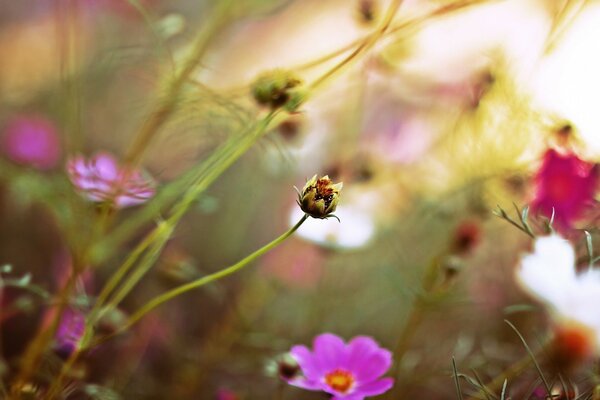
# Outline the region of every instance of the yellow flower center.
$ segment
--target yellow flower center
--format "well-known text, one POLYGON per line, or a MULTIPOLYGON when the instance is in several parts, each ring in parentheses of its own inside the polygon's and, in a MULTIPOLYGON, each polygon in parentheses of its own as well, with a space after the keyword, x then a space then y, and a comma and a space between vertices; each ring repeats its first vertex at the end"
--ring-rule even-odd
POLYGON ((325 375, 325 383, 333 389, 341 393, 346 393, 354 384, 355 380, 353 376, 350 372, 341 369, 337 369, 331 372, 330 372, 325 375))

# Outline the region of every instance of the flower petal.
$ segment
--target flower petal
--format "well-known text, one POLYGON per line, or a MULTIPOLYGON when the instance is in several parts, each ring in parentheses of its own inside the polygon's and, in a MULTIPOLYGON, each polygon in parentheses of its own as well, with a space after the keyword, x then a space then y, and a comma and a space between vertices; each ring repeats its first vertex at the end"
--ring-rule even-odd
POLYGON ((287 381, 287 383, 293 386, 308 390, 318 391, 322 390, 322 386, 318 381, 314 381, 306 379, 302 377, 301 378, 297 378, 293 379, 287 381))
POLYGON ((376 341, 369 337, 365 336, 357 336, 350 341, 348 345, 348 366, 352 369, 357 366, 361 365, 367 357, 378 350, 379 346, 376 341))
POLYGON ((392 363, 392 354, 387 350, 379 348, 376 352, 370 354, 363 362, 363 364, 357 365, 353 371, 359 384, 364 383, 368 383, 378 378, 386 372, 390 367, 392 363))
POLYGON ((293 346, 290 352, 292 356, 298 363, 305 377, 306 377, 310 380, 318 381, 321 378, 322 372, 321 368, 314 356, 306 346, 300 345, 296 345, 298 346, 293 346))
POLYGON ((365 396, 359 393, 351 393, 353 394, 345 395, 336 395, 330 400, 363 400, 365 396))
POLYGON ((381 394, 391 389, 394 383, 394 378, 384 378, 379 380, 371 382, 367 384, 359 386, 356 390, 357 395, 359 393, 365 396, 373 396, 381 394))
POLYGON ((340 367, 345 365, 347 360, 346 353, 346 347, 344 341, 339 337, 333 334, 326 333, 320 335, 315 338, 313 343, 314 351, 314 356, 317 363, 321 368, 322 372, 326 372, 340 367))
POLYGON ((565 309, 567 300, 567 294, 576 282, 575 257, 573 248, 569 242, 557 235, 552 235, 536 239, 533 253, 528 255, 523 258, 521 265, 517 272, 517 277, 522 285, 540 299, 552 304, 555 308, 565 309))

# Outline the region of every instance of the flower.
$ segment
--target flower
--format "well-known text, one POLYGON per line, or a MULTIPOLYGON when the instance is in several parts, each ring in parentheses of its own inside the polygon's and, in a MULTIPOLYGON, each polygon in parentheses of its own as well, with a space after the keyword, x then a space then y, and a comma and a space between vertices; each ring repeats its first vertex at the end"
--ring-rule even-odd
POLYGON ((533 211, 540 212, 549 217, 554 213, 554 219, 559 227, 566 228, 571 226, 593 202, 595 192, 598 185, 598 169, 595 164, 584 161, 572 153, 562 154, 553 149, 548 149, 544 155, 542 164, 535 177, 535 196, 531 206, 533 211))
POLYGON ((339 193, 343 187, 343 183, 334 184, 327 175, 317 179, 316 173, 305 185, 301 193, 298 193, 298 204, 304 212, 314 218, 324 219, 330 217, 336 217, 332 214, 335 210, 339 200, 339 193))
POLYGON ((29 165, 41 170, 46 170, 55 166, 60 158, 60 145, 57 131, 53 123, 45 118, 40 116, 32 115, 26 116, 24 115, 12 118, 6 126, 2 142, 3 151, 8 158, 15 162, 20 164, 29 165))
POLYGON ((354 338, 347 344, 339 337, 333 334, 327 333, 315 337, 313 344, 314 349, 313 353, 306 346, 298 345, 291 348, 291 355, 296 359, 304 376, 288 380, 289 384, 309 390, 320 390, 333 395, 332 400, 361 400, 368 396, 373 396, 381 394, 389 390, 393 385, 393 378, 379 378, 390 368, 392 361, 391 352, 380 347, 372 338, 364 336, 358 336, 354 338))
MULTIPOLYGON (((370 244, 376 235, 377 228, 375 219, 372 213, 358 205, 351 204, 347 205, 345 201, 339 208, 336 213, 344 222, 341 224, 334 220, 319 221, 313 220, 308 220, 298 229, 297 234, 300 238, 326 248, 341 249, 355 249, 362 248, 370 244)), ((302 211, 295 207, 290 211, 288 219, 289 225, 293 226, 302 215, 302 211)))
POLYGON ((119 166, 117 160, 110 154, 101 152, 87 160, 79 154, 67 162, 67 171, 72 184, 91 201, 112 203, 115 207, 120 208, 141 204, 151 198, 155 193, 155 182, 138 170, 119 166))
POLYGON ((55 337, 55 351, 60 355, 67 358, 76 350, 83 335, 85 328, 85 317, 83 313, 73 308, 68 308, 63 312, 55 337))
POLYGON ((239 400, 240 398, 237 394, 237 393, 231 390, 224 388, 219 388, 217 392, 216 399, 219 400, 239 400))
POLYGON ((550 308, 556 327, 556 335, 555 342, 562 347, 566 346, 577 353, 571 355, 577 358, 582 358, 600 349, 600 314, 597 310, 597 305, 600 300, 600 270, 590 269, 577 274, 575 262, 575 252, 570 243, 558 235, 552 235, 536 239, 533 252, 523 258, 520 266, 517 270, 517 280, 527 291, 546 304, 550 308))

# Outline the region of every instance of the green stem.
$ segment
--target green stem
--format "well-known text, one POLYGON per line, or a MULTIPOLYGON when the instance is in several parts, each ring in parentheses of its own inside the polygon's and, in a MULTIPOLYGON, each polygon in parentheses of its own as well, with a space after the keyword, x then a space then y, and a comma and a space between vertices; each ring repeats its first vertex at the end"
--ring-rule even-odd
POLYGON ((267 252, 276 247, 293 234, 307 219, 309 215, 305 214, 292 228, 277 238, 238 262, 224 269, 196 280, 175 288, 156 297, 147 303, 130 317, 127 323, 120 331, 126 330, 139 321, 142 317, 155 308, 176 297, 189 291, 200 287, 226 277, 240 270, 267 252))
POLYGON ((521 375, 533 362, 529 354, 528 354, 510 366, 500 374, 494 378, 491 382, 485 385, 485 387, 478 391, 476 395, 467 398, 467 400, 480 400, 479 395, 485 395, 486 392, 494 394, 502 388, 504 384, 504 382, 509 380, 514 377, 521 375))
POLYGON ((163 100, 156 106, 144 122, 135 136, 132 144, 125 158, 129 164, 134 165, 140 161, 149 143, 167 121, 176 108, 182 90, 191 75, 196 69, 209 45, 210 41, 219 30, 227 22, 231 10, 232 0, 225 0, 220 2, 216 5, 212 15, 206 20, 205 28, 201 31, 196 40, 190 53, 183 63, 180 69, 172 79, 167 89, 167 93, 163 100))
POLYGON ((403 0, 393 0, 393 1, 389 8, 385 18, 382 23, 373 34, 369 36, 349 55, 339 63, 329 70, 323 75, 313 82, 310 86, 311 90, 319 86, 347 65, 359 55, 368 50, 383 36, 384 36, 403 0))

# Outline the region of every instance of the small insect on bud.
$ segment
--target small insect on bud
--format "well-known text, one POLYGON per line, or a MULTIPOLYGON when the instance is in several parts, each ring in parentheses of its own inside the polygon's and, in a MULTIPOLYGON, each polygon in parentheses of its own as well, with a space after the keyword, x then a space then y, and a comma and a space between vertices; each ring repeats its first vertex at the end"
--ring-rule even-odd
POLYGON ((303 94, 298 87, 302 84, 302 80, 289 71, 283 70, 273 70, 257 78, 252 87, 252 94, 254 98, 259 104, 268 106, 274 109, 282 107, 291 112, 295 111, 303 101, 304 97, 303 94))
POLYGON ((314 175, 306 184, 301 192, 298 192, 298 204, 304 212, 314 218, 324 219, 331 217, 337 218, 333 213, 336 209, 339 199, 339 193, 343 187, 343 183, 334 184, 327 175, 317 179, 317 175, 314 175))

